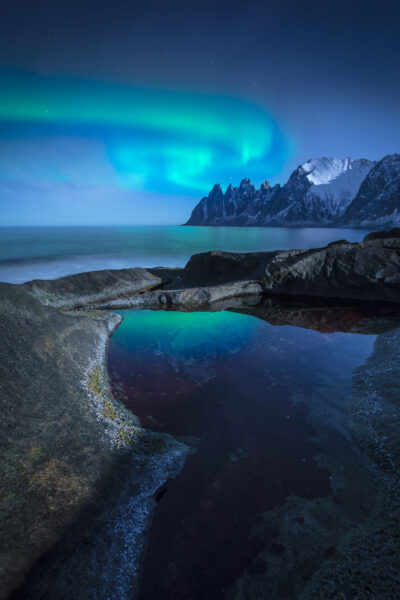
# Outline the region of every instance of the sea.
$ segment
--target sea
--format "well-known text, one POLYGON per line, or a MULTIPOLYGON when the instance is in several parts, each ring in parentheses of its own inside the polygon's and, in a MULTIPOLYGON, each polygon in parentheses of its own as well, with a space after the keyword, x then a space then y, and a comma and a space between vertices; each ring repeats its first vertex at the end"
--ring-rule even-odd
POLYGON ((34 279, 53 279, 72 274, 94 270, 160 266, 171 267, 183 267, 193 254, 218 249, 237 252, 268 251, 279 249, 314 248, 341 239, 349 241, 359 241, 367 234, 367 230, 327 228, 283 228, 227 227, 169 226, 122 226, 0 227, 0 282, 22 283, 34 279))

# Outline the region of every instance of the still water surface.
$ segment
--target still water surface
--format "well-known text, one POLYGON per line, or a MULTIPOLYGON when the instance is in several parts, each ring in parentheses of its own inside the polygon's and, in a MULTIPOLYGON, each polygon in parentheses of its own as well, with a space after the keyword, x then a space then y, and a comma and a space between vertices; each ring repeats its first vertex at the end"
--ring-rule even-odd
POLYGON ((192 451, 180 475, 160 491, 144 563, 140 594, 141 600, 182 600, 256 598, 294 598, 323 561, 334 553, 337 536, 361 523, 368 506, 369 480, 352 440, 347 422, 346 401, 351 389, 352 373, 371 353, 376 335, 327 333, 285 325, 275 326, 252 316, 227 311, 213 313, 199 312, 129 311, 123 313, 124 321, 112 338, 109 351, 109 367, 113 393, 139 417, 144 427, 171 434, 191 446, 192 451))

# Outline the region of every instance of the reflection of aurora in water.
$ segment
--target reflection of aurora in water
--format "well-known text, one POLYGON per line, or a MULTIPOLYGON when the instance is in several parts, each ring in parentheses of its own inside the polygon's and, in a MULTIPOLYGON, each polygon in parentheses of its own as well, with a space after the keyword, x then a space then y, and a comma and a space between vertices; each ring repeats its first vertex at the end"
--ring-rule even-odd
MULTIPOLYGON (((258 182, 277 173, 288 156, 288 146, 279 128, 267 111, 251 103, 233 98, 201 93, 183 93, 165 90, 152 90, 92 81, 60 77, 44 77, 25 72, 2 71, 2 102, 0 108, 0 137, 19 137, 22 130, 24 137, 63 135, 98 137, 105 142, 109 159, 121 177, 124 186, 147 190, 180 193, 196 193, 207 190, 217 181, 227 184, 246 175, 258 182)), ((54 177, 49 164, 48 173, 41 173, 45 177, 54 177)))
POLYGON ((208 313, 160 311, 122 311, 124 320, 111 339, 108 364, 114 395, 135 413, 146 428, 168 433, 193 445, 197 450, 188 457, 182 472, 161 491, 150 534, 139 598, 146 600, 162 598, 174 600, 231 600, 235 598, 296 598, 308 580, 354 523, 362 523, 375 493, 370 477, 349 434, 346 406, 353 370, 365 361, 371 351, 376 336, 338 333, 327 334, 292 326, 274 326, 249 315, 230 312, 208 313))
POLYGON ((119 329, 117 336, 119 346, 128 350, 135 344, 135 340, 140 340, 140 346, 147 351, 153 352, 156 348, 169 357, 174 356, 185 358, 196 358, 226 355, 231 354, 245 345, 252 331, 258 325, 258 320, 251 316, 221 311, 216 313, 200 312, 186 312, 163 311, 132 311, 126 315, 126 311, 120 313, 124 318, 124 326, 119 329))
MULTIPOLYGON (((158 311, 122 311, 124 321, 111 338, 108 363, 113 393, 139 416, 145 428, 170 433, 193 448, 182 471, 165 485, 152 488, 158 502, 148 543, 141 586, 142 599, 201 600, 231 600, 243 597, 276 600, 300 598, 300 591, 312 581, 320 566, 338 563, 336 547, 351 534, 362 535, 377 495, 373 475, 350 434, 346 398, 351 389, 352 373, 371 353, 376 335, 327 333, 296 327, 269 323, 246 314, 229 312, 209 313, 158 311)), ((43 599, 64 598, 133 598, 129 587, 136 574, 126 559, 140 550, 126 526, 137 528, 136 518, 123 486, 107 507, 101 520, 88 525, 94 532, 89 539, 84 531, 48 559, 49 563, 34 571, 21 598, 43 599)), ((321 324, 331 323, 333 331, 350 322, 341 313, 335 316, 328 310, 321 324)), ((296 323, 316 325, 313 315, 296 323)), ((382 328, 383 321, 371 322, 371 331, 382 328)), ((355 324, 359 322, 360 313, 349 310, 355 324)), ((384 333, 381 342, 393 340, 384 333)), ((384 355, 381 368, 388 370, 384 355)), ((135 458, 132 468, 141 470, 135 458)), ((245 304, 239 310, 250 310, 245 304)))

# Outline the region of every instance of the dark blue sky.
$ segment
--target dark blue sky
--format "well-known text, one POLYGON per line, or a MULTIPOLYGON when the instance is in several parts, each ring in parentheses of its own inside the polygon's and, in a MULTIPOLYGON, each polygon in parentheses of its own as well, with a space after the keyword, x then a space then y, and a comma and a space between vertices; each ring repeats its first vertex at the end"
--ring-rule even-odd
POLYGON ((0 111, 0 219, 5 224, 183 222, 195 203, 214 181, 238 184, 242 177, 251 176, 257 184, 267 177, 273 182, 284 182, 293 168, 310 158, 326 155, 378 158, 399 150, 400 126, 400 4, 396 2, 238 2, 129 2, 93 0, 43 0, 39 3, 3 0, 0 6, 0 80, 4 110, 0 111))

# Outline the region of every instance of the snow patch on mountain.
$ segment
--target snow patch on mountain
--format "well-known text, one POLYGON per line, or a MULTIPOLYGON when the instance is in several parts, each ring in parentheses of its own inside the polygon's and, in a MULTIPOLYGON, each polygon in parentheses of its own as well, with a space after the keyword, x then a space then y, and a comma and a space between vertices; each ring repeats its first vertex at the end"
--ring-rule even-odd
POLYGON ((243 226, 248 225, 298 227, 342 226, 346 225, 361 226, 383 225, 383 221, 398 224, 400 217, 400 155, 396 154, 386 157, 377 163, 363 158, 359 159, 328 157, 309 160, 294 171, 282 187, 278 184, 271 188, 267 181, 257 190, 248 178, 242 180, 239 187, 229 186, 224 193, 218 183, 195 207, 187 224, 192 225, 228 225, 243 226))
POLYGON ((333 158, 327 157, 323 157, 318 159, 312 159, 303 164, 301 168, 307 175, 307 179, 314 185, 320 185, 327 184, 352 168, 352 162, 356 162, 349 158, 342 159, 334 157, 333 158))
POLYGON ((335 157, 323 157, 318 159, 313 159, 306 162, 301 168, 312 186, 307 193, 305 200, 306 204, 320 204, 321 206, 332 219, 342 215, 348 206, 355 197, 363 181, 375 163, 366 159, 358 159, 354 160, 348 157, 343 159, 335 157))

